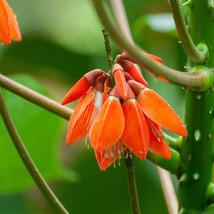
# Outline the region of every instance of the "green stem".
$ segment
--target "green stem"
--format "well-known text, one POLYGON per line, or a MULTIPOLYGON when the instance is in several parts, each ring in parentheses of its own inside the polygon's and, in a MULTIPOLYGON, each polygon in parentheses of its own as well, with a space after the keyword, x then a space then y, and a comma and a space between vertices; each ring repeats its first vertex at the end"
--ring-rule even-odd
POLYGON ((39 172, 33 161, 30 156, 21 139, 11 119, 2 95, 1 90, 0 91, 0 111, 4 122, 10 136, 19 155, 27 169, 36 184, 50 205, 57 213, 65 214, 69 213, 68 212, 63 206, 58 199, 54 194, 39 172))
POLYGON ((143 54, 143 50, 136 45, 127 40, 118 30, 116 26, 112 23, 111 19, 108 15, 108 14, 104 5, 104 1, 102 0, 93 0, 94 5, 98 15, 102 23, 109 33, 112 38, 118 46, 123 48, 127 51, 128 51, 131 56, 136 59, 143 68, 154 73, 159 76, 163 76, 164 77, 170 81, 187 87, 188 88, 195 87, 204 87, 206 84, 208 89, 211 85, 207 85, 207 76, 206 72, 204 73, 203 71, 195 73, 191 73, 181 72, 170 68, 160 63, 158 63, 149 58, 145 55, 143 54))
MULTIPOLYGON (((188 136, 181 148, 181 155, 180 176, 184 179, 181 179, 179 191, 179 198, 180 210, 186 213, 202 213, 208 204, 206 197, 207 189, 212 180, 214 137, 214 90, 212 88, 204 92, 199 93, 192 91, 187 91, 186 102, 186 112, 185 119, 188 132, 188 136)), ((202 0, 198 0, 196 1, 192 1, 192 5, 188 19, 189 21, 188 26, 190 30, 193 40, 196 44, 202 41, 209 47, 209 57, 207 61, 207 67, 214 68, 214 25, 213 21, 214 15, 214 7, 208 7, 208 1, 202 0)), ((189 66, 194 66, 195 63, 189 59, 189 66)))
POLYGON ((169 160, 165 159, 158 155, 149 151, 147 155, 147 159, 151 161, 155 164, 168 171, 173 174, 176 174, 179 168, 180 162, 180 154, 176 151, 172 149, 170 149, 171 155, 171 159, 169 160))
POLYGON ((140 210, 138 195, 137 190, 136 179, 135 172, 134 168, 135 168, 133 159, 129 154, 124 160, 126 165, 128 181, 129 192, 130 196, 130 200, 132 209, 132 213, 135 214, 139 214, 141 213, 140 210))
POLYGON ((182 144, 184 140, 183 137, 175 138, 172 137, 167 134, 164 134, 165 139, 166 139, 169 144, 170 148, 177 150, 175 151, 180 151, 181 147, 182 144))
POLYGON ((206 59, 206 53, 200 52, 194 44, 190 35, 187 28, 182 11, 182 9, 179 0, 169 0, 173 15, 175 23, 180 40, 186 53, 193 62, 201 63, 205 61, 206 59))
POLYGON ((108 58, 108 62, 110 71, 112 71, 114 64, 114 62, 112 50, 109 39, 109 35, 105 28, 103 28, 102 31, 104 37, 104 41, 106 53, 108 58))
POLYGON ((67 120, 69 120, 70 116, 73 111, 74 110, 68 109, 70 108, 65 107, 49 98, 42 95, 18 83, 8 78, 1 74, 0 75, 0 86, 16 94, 33 103, 57 115, 67 120))

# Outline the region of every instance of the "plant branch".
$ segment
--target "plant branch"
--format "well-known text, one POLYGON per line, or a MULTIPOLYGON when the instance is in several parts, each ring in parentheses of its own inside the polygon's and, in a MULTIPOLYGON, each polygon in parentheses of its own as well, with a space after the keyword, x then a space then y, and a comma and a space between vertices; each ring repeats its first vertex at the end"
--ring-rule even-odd
POLYGON ((180 40, 186 53, 193 62, 200 63, 204 62, 206 59, 206 51, 204 52, 199 51, 197 47, 195 46, 189 33, 186 25, 185 20, 183 15, 181 6, 179 0, 169 0, 169 1, 174 19, 174 20, 177 30, 180 40))
POLYGON ((178 202, 175 191, 170 174, 169 172, 159 167, 157 167, 157 171, 160 179, 160 181, 164 195, 168 210, 168 213, 171 214, 177 214, 178 210, 178 202))
POLYGON ((131 156, 132 155, 128 155, 124 160, 126 165, 127 173, 128 183, 130 198, 132 210, 132 214, 138 214, 142 213, 140 211, 139 201, 138 197, 136 181, 135 171, 134 167, 135 168, 133 160, 131 156))
POLYGON ((102 30, 102 31, 104 39, 105 48, 108 59, 109 68, 112 73, 112 70, 114 65, 114 61, 113 57, 112 50, 109 39, 109 37, 108 33, 104 27, 102 30))
POLYGON ((140 66, 141 66, 148 71, 152 71, 154 73, 159 76, 163 76, 164 77, 170 81, 186 87, 188 88, 195 87, 199 88, 202 87, 207 84, 207 73, 202 71, 200 72, 191 73, 181 72, 168 67, 160 63, 158 63, 148 58, 144 53, 143 55, 143 50, 136 45, 134 45, 125 37, 111 21, 111 20, 107 13, 106 9, 104 5, 104 1, 100 0, 93 0, 94 5, 98 15, 102 23, 109 33, 112 38, 118 46, 123 48, 127 51, 128 51, 131 56, 137 60, 140 66))
POLYGON ((166 159, 152 152, 148 151, 147 155, 147 159, 151 161, 155 164, 168 171, 173 174, 177 174, 178 172, 179 167, 180 163, 180 154, 176 151, 175 150, 170 148, 171 155, 171 159, 169 160, 166 159))
POLYGON ((128 21, 125 11, 125 9, 122 0, 111 0, 111 3, 115 18, 117 22, 118 26, 120 29, 122 33, 127 39, 129 41, 134 44, 134 42, 132 37, 131 32, 128 21))
POLYGON ((18 83, 8 78, 1 74, 0 75, 0 86, 16 94, 33 103, 57 115, 67 120, 69 120, 70 116, 73 111, 74 110, 68 109, 70 108, 65 107, 49 98, 42 95, 18 83))
POLYGON ((63 206, 58 199, 54 194, 45 181, 31 158, 31 157, 24 145, 13 123, 8 111, 2 94, 0 89, 0 111, 4 122, 9 134, 18 153, 28 171, 36 184, 52 208, 59 213, 63 214, 67 214, 68 212, 63 206))

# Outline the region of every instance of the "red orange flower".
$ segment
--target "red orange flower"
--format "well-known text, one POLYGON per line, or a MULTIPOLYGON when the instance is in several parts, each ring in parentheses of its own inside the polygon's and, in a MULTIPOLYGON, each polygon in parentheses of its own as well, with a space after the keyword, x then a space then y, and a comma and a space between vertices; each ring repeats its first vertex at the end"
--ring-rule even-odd
MULTIPOLYGON (((94 70, 86 74, 76 83, 63 100, 63 104, 65 104, 81 97, 81 98, 70 119, 67 132, 66 143, 71 144, 79 140, 89 134, 89 139, 92 147, 93 147, 98 164, 101 170, 104 170, 117 160, 121 158, 124 151, 129 150, 141 159, 145 160, 148 149, 169 160, 171 156, 169 148, 161 127, 183 136, 187 136, 186 129, 177 115, 171 107, 155 92, 148 88, 148 84, 143 77, 138 71, 133 63, 127 59, 119 60, 122 64, 115 64, 113 68, 112 74, 107 74, 99 69, 94 70), (115 85, 113 88, 108 82, 110 76, 114 79, 115 85)), ((159 58, 152 55, 148 55, 152 59, 160 61, 159 58)))
POLYGON ((6 1, 7 0, 0 0, 0 42, 5 43, 3 44, 9 45, 11 41, 11 40, 20 41, 21 39, 21 35, 18 24, 16 18, 16 16, 13 11, 9 5, 6 1))

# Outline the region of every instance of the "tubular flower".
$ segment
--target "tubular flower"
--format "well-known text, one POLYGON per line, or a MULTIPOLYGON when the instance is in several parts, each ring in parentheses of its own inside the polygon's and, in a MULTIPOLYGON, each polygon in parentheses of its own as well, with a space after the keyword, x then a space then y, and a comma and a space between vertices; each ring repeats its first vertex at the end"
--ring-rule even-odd
POLYGON ((16 16, 13 11, 9 5, 6 1, 7 0, 0 0, 0 38, 0 42, 5 43, 3 44, 9 45, 11 41, 12 40, 16 41, 20 41, 21 39, 21 34, 19 28, 18 23, 16 19, 16 16))
MULTIPOLYGON (((118 61, 113 67, 112 73, 108 74, 99 69, 96 69, 87 73, 73 86, 63 100, 62 104, 66 104, 80 98, 80 100, 75 109, 69 121, 66 139, 66 144, 72 144, 89 135, 89 141, 94 150, 96 159, 101 170, 105 170, 107 168, 117 160, 120 160, 124 153, 128 155, 127 151, 130 151, 143 160, 146 158, 148 150, 156 153, 164 158, 169 159, 171 156, 169 148, 161 127, 180 135, 187 136, 186 129, 177 115, 171 107, 155 92, 148 88, 148 84, 135 65, 126 54, 122 54, 115 59, 118 61), (115 87, 109 83, 110 77, 115 81, 115 87)), ((152 59, 161 62, 160 58, 147 54, 152 59)))

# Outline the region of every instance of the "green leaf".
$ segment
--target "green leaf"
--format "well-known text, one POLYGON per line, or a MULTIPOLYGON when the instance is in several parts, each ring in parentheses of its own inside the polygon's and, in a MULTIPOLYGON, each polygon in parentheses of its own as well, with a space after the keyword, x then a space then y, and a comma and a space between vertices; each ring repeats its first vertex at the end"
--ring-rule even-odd
MULTIPOLYGON (((7 91, 3 90, 3 94, 9 111, 16 127, 25 145, 42 175, 49 181, 58 179, 67 178, 73 180, 77 178, 74 172, 66 170, 62 165, 59 158, 59 142, 61 135, 62 128, 64 127, 61 119, 47 111, 7 91)), ((23 164, 5 128, 2 120, 0 120, 0 128, 1 132, 0 139, 0 170, 1 174, 0 179, 0 192, 11 192, 25 189, 34 185, 34 183, 23 164)), ((40 93, 45 94, 45 90, 32 78, 23 75, 21 76, 16 76, 15 80, 31 88, 40 93)))

